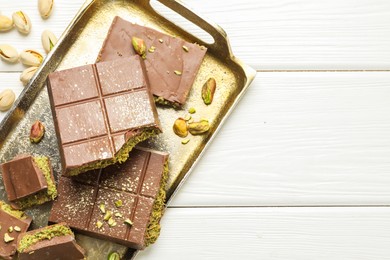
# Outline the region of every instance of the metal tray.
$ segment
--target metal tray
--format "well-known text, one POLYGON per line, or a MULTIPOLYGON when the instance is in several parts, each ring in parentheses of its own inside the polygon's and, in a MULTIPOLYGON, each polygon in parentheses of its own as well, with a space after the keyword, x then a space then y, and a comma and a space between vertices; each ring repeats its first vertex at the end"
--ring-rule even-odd
MULTIPOLYGON (((158 107, 158 112, 163 128, 163 134, 144 143, 143 145, 170 153, 170 174, 167 197, 168 203, 187 177, 227 117, 239 100, 254 78, 256 72, 233 56, 226 34, 218 25, 208 22, 179 1, 171 0, 157 0, 162 4, 199 27, 212 36, 214 43, 207 43, 196 37, 164 17, 153 8, 150 0, 87 0, 59 40, 58 44, 46 58, 31 82, 24 90, 10 111, 0 125, 0 163, 7 161, 20 153, 40 154, 50 156, 56 176, 60 174, 61 168, 56 138, 45 81, 48 74, 57 69, 64 69, 87 64, 94 63, 113 19, 117 14, 127 20, 148 26, 172 35, 206 46, 208 50, 183 111, 170 108, 158 107), (208 134, 200 136, 191 136, 189 143, 185 145, 181 144, 181 139, 172 132, 172 125, 176 118, 185 116, 188 107, 195 107, 197 112, 193 115, 194 119, 208 118, 211 128, 208 134), (211 76, 217 80, 217 89, 212 105, 205 106, 200 96, 203 83, 211 76), (31 124, 39 118, 45 125, 47 130, 44 139, 37 145, 30 144, 28 136, 31 124)), ((80 235, 76 237, 82 245, 88 248, 88 259, 101 259, 102 253, 106 254, 112 250, 118 251, 122 254, 127 250, 123 247, 80 235)), ((27 210, 34 218, 34 228, 46 225, 51 204, 47 204, 27 210)), ((0 198, 5 199, 4 187, 0 181, 0 198)), ((133 252, 129 252, 125 258, 130 258, 133 252)))

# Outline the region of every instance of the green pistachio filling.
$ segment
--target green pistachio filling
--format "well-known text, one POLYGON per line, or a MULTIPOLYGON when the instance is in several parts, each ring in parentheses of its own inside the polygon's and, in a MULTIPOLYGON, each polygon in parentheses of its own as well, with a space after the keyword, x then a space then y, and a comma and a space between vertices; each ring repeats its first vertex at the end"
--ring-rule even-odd
POLYGON ((35 157, 33 158, 35 163, 42 172, 44 176, 47 183, 47 190, 44 190, 25 198, 22 198, 14 203, 22 209, 23 209, 31 207, 35 205, 40 205, 46 202, 53 200, 57 197, 57 191, 56 186, 52 178, 51 177, 51 172, 49 164, 49 160, 48 157, 42 156, 38 156, 40 157, 35 157))
POLYGON ((160 131, 155 129, 148 129, 146 130, 145 130, 140 134, 128 140, 125 144, 118 152, 113 159, 105 160, 101 160, 97 162, 89 164, 86 165, 78 168, 71 169, 68 173, 69 175, 74 176, 84 172, 91 171, 89 170, 104 168, 110 165, 117 163, 122 163, 126 161, 128 159, 130 151, 134 148, 134 146, 143 141, 160 133, 160 131))
POLYGON ((26 219, 27 217, 24 213, 23 211, 12 209, 12 207, 4 202, 2 201, 0 201, 0 209, 9 214, 19 219, 26 219))
POLYGON ((154 96, 154 100, 156 104, 159 104, 164 106, 168 106, 172 107, 176 109, 180 109, 181 107, 181 105, 180 104, 176 102, 172 102, 167 100, 162 97, 160 97, 154 96))
POLYGON ((163 173, 159 192, 157 197, 153 205, 153 208, 149 223, 146 232, 145 241, 145 245, 146 247, 155 242, 159 236, 161 228, 160 225, 160 220, 163 214, 165 209, 166 189, 166 185, 167 183, 169 170, 168 165, 168 161, 164 164, 164 169, 163 173))
POLYGON ((48 226, 42 229, 37 232, 30 234, 26 233, 22 237, 18 245, 17 251, 22 254, 25 250, 39 242, 45 240, 49 240, 55 237, 70 235, 74 236, 73 231, 72 233, 71 229, 66 226, 59 224, 55 224, 57 225, 48 226))

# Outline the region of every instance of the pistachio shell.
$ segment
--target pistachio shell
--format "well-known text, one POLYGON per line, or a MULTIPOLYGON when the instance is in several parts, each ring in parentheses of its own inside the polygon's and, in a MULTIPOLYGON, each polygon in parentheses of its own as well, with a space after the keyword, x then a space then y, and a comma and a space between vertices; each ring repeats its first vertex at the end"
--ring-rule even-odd
POLYGON ((43 56, 38 52, 34 50, 24 50, 20 55, 20 59, 23 64, 29 66, 38 66, 42 63, 43 59, 43 56))
POLYGON ((0 57, 6 61, 13 63, 17 62, 19 58, 19 55, 16 49, 13 47, 9 45, 0 45, 0 57))
POLYGON ((9 17, 2 15, 0 15, 0 31, 7 31, 13 28, 13 23, 12 19, 9 18, 9 17))
POLYGON ((20 78, 20 80, 23 84, 25 86, 29 83, 31 79, 37 71, 38 67, 31 67, 26 69, 21 73, 20 78))
POLYGON ((13 104, 15 100, 15 95, 13 91, 9 89, 6 89, 0 93, 0 111, 6 111, 10 109, 13 104))
POLYGON ((48 53, 49 53, 54 46, 57 42, 57 37, 50 31, 48 30, 46 30, 42 32, 41 39, 43 47, 47 54, 48 53))
POLYGON ((54 0, 38 0, 38 6, 39 12, 42 18, 46 19, 47 18, 51 15, 54 3, 54 0))
POLYGON ((31 23, 30 19, 27 15, 27 14, 22 11, 18 11, 14 13, 13 12, 12 18, 14 23, 16 27, 19 32, 25 34, 29 34, 31 30, 31 23))

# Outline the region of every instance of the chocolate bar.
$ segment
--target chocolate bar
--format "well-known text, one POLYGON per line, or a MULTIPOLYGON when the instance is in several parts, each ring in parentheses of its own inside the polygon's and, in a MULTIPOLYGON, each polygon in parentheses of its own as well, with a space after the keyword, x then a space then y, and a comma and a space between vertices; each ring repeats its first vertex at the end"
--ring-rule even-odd
POLYGON ((78 260, 85 259, 85 251, 76 243, 74 235, 70 228, 64 223, 53 225, 38 229, 21 234, 18 238, 17 244, 18 258, 20 260, 50 260, 54 259, 59 260, 68 260, 66 259, 78 260))
POLYGON ((73 229, 90 236, 109 240, 125 246, 137 249, 142 249, 155 241, 159 235, 160 227, 159 222, 164 210, 165 188, 168 173, 167 154, 143 148, 136 148, 130 153, 131 159, 122 164, 110 166, 99 171, 95 170, 72 178, 66 177, 60 177, 59 184, 59 196, 54 202, 49 218, 49 222, 53 223, 66 222, 73 229), (90 178, 98 174, 99 178, 90 178))
POLYGON ((150 28, 131 23, 119 17, 115 17, 99 55, 98 61, 105 61, 130 57, 136 53, 132 44, 133 37, 136 37, 144 41, 146 49, 145 63, 147 75, 149 79, 152 94, 155 94, 156 102, 162 104, 171 105, 175 107, 182 107, 186 100, 206 52, 206 48, 160 32, 150 28))
POLYGON ((2 201, 0 201, 0 223, 1 227, 0 232, 0 259, 12 259, 12 257, 16 252, 16 244, 18 236, 23 232, 26 232, 32 222, 32 218, 26 215, 21 211, 12 209, 10 206, 2 201))
POLYGON ((89 170, 101 168, 119 162, 124 162, 128 157, 129 151, 138 143, 161 132, 161 128, 154 102, 148 88, 148 82, 144 72, 143 63, 138 55, 126 59, 122 59, 74 68, 53 73, 49 75, 47 83, 54 121, 59 144, 63 170, 63 175, 76 175, 89 170))
POLYGON ((4 185, 8 200, 11 202, 11 206, 17 209, 24 209, 35 205, 39 205, 52 200, 57 196, 57 192, 53 175, 53 173, 49 158, 44 156, 34 157, 27 154, 22 154, 17 156, 12 160, 2 164, 1 167, 4 185))

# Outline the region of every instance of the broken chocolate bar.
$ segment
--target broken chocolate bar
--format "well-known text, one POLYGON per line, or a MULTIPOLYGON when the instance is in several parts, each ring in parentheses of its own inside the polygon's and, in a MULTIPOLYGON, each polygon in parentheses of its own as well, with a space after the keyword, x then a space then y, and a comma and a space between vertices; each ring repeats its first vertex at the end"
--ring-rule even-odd
POLYGON ((27 154, 22 154, 17 156, 12 160, 2 164, 1 167, 4 185, 8 199, 11 203, 11 206, 17 209, 24 209, 35 205, 39 205, 52 200, 57 196, 57 192, 54 180, 53 173, 49 158, 45 157, 46 156, 33 157, 27 154))
POLYGON ((2 201, 0 201, 0 254, 0 259, 12 259, 12 257, 16 252, 16 244, 18 236, 23 232, 26 232, 32 222, 32 218, 27 216, 21 211, 12 209, 10 206, 2 201))
POLYGON ((119 162, 124 162, 128 157, 129 151, 138 143, 161 132, 160 122, 157 116, 157 111, 148 87, 148 82, 144 72, 143 63, 138 55, 129 58, 79 67, 52 73, 48 78, 48 88, 54 121, 59 144, 63 170, 63 175, 76 175, 89 170, 101 168, 119 162))
POLYGON ((134 47, 132 43, 133 37, 143 40, 146 50, 145 63, 147 75, 149 79, 152 94, 155 95, 157 103, 167 104, 176 107, 182 107, 185 102, 193 84, 206 52, 206 48, 160 32, 150 28, 131 23, 119 17, 115 17, 99 55, 98 61, 106 61, 121 58, 127 58, 137 53, 137 49, 141 47, 134 47))
POLYGON ((168 154, 142 148, 134 148, 130 155, 131 159, 122 164, 110 166, 100 171, 96 170, 71 178, 62 176, 59 181, 59 196, 54 202, 48 221, 54 223, 67 222, 71 228, 88 235, 102 239, 106 239, 136 249, 142 249, 155 241, 159 235, 160 229, 159 222, 164 210, 165 188, 168 172, 168 154), (98 175, 98 178, 88 178, 98 175))
POLYGON ((76 243, 74 235, 70 228, 64 223, 54 225, 30 231, 20 235, 17 242, 18 260, 50 260, 54 259, 59 260, 66 260, 70 259, 75 260, 85 259, 85 251, 76 243))

